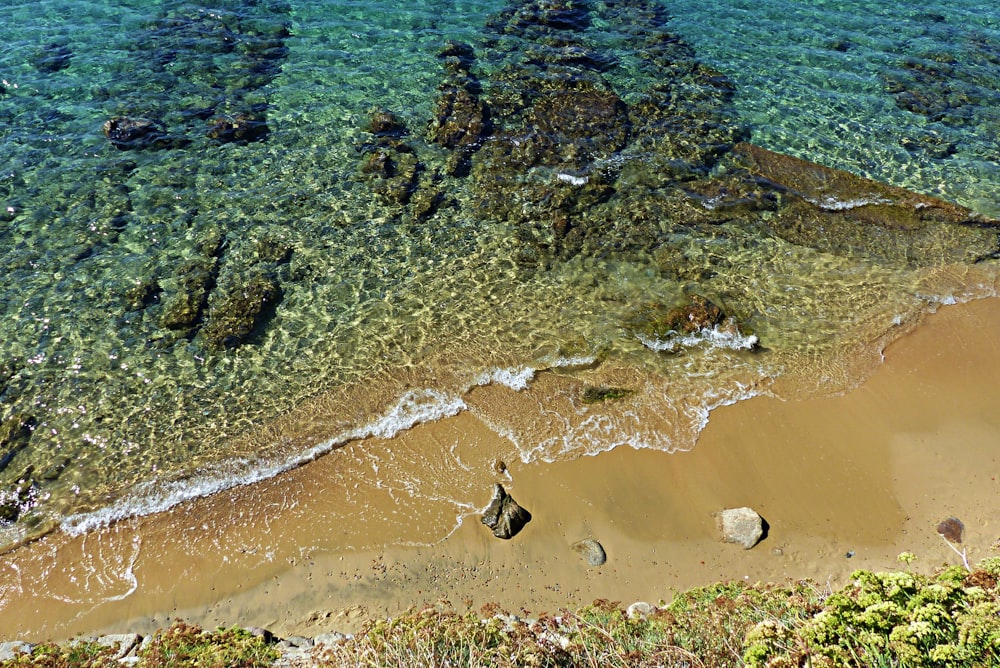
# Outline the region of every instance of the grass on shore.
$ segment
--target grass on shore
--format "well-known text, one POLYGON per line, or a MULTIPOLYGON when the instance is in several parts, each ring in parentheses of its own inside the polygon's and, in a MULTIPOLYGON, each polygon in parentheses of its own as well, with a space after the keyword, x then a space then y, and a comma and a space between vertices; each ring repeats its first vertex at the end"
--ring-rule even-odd
MULTIPOLYGON (((263 639, 241 628, 221 629, 206 632, 197 626, 178 621, 165 630, 158 631, 135 655, 137 660, 132 665, 144 668, 196 667, 201 668, 261 668, 272 665, 279 657, 278 650, 263 639)), ((91 640, 74 640, 60 645, 42 644, 35 647, 32 652, 1 663, 2 668, 34 666, 42 668, 120 668, 123 664, 117 660, 118 648, 106 646, 91 640)))
MULTIPOLYGON (((721 668, 746 665, 772 668, 846 666, 913 667, 1000 667, 1000 558, 990 558, 971 571, 957 565, 927 577, 907 570, 886 572, 857 571, 840 591, 824 590, 807 581, 782 586, 739 583, 718 584, 679 594, 669 605, 626 608, 603 600, 578 611, 522 619, 489 605, 478 613, 459 614, 446 602, 393 619, 370 622, 362 632, 335 645, 315 648, 309 665, 326 667, 407 668, 414 666, 495 667, 650 667, 721 668)), ((134 665, 152 668, 179 666, 256 668, 273 665, 279 653, 262 639, 240 629, 207 631, 179 622, 158 634, 137 653, 134 665)), ((90 667, 119 665, 110 650, 95 643, 78 641, 61 646, 41 644, 30 653, 0 666, 90 667)))

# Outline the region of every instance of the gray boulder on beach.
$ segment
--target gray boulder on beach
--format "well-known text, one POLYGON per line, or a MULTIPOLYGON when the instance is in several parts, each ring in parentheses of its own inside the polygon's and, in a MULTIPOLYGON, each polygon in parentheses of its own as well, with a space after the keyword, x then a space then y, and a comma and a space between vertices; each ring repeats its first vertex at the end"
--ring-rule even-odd
POLYGON ((573 550, 582 556, 589 565, 595 567, 603 565, 607 560, 606 552, 603 547, 598 541, 589 538, 576 542, 571 546, 573 550))
POLYGON ((742 507, 733 509, 727 509, 715 514, 715 515, 722 542, 741 544, 745 549, 750 549, 763 539, 766 529, 766 523, 758 513, 749 507, 742 507))
POLYGON ((490 528, 496 537, 504 539, 510 539, 520 531, 531 519, 531 514, 516 503, 506 491, 501 484, 497 483, 494 487, 494 495, 492 500, 483 515, 481 520, 483 524, 490 528))

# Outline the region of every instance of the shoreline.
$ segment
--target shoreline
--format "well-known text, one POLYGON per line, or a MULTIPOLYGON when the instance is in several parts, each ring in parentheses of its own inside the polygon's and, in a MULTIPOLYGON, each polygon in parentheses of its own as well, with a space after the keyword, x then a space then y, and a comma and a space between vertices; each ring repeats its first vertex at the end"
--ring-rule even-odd
POLYGON ((489 602, 535 612, 586 605, 596 599, 657 602, 689 588, 722 580, 772 581, 811 578, 821 586, 840 583, 856 568, 891 569, 899 552, 915 552, 917 571, 960 561, 935 532, 936 523, 952 515, 964 521, 969 562, 989 556, 1000 529, 992 520, 1000 487, 1000 400, 988 390, 1000 370, 1000 299, 992 298, 943 308, 885 349, 885 360, 860 387, 838 396, 787 401, 763 395, 714 410, 693 451, 668 453, 623 448, 570 461, 526 464, 508 455, 514 448, 469 412, 412 428, 389 441, 367 438, 276 478, 190 502, 160 514, 126 520, 77 538, 56 533, 0 557, 3 640, 61 640, 82 633, 121 631, 149 632, 179 617, 204 626, 261 626, 285 636, 355 631, 365 618, 391 616, 413 606, 445 599, 474 610, 489 602), (463 507, 464 522, 432 546, 409 545, 454 525, 456 491, 487 504, 494 473, 472 463, 493 460, 495 452, 509 464, 507 490, 534 518, 512 541, 497 540, 479 522, 476 506, 463 507), (751 550, 718 542, 712 512, 745 505, 755 508, 771 526, 767 538, 751 550), (405 474, 431 475, 440 468, 434 456, 448 456, 470 465, 467 480, 439 480, 440 500, 408 496, 405 474), (609 562, 591 569, 568 546, 589 536, 602 542, 609 562), (396 488, 357 483, 356 471, 374 466, 395 471, 396 488))

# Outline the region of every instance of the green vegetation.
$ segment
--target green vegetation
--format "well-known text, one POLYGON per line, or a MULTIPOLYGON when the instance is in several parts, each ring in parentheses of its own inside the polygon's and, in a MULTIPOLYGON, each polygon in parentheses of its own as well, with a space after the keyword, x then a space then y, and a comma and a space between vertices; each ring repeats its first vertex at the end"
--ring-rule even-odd
MULTIPOLYGON (((199 627, 178 621, 165 630, 157 632, 136 654, 138 661, 132 665, 144 668, 196 667, 201 668, 254 668, 270 666, 279 656, 279 652, 262 639, 241 628, 219 629, 213 632, 204 631, 199 627)), ((101 668, 124 665, 116 660, 117 649, 104 646, 94 641, 73 641, 62 645, 44 644, 36 646, 31 653, 0 663, 3 668, 29 666, 49 668, 101 668)))
MULTIPOLYGON (((477 612, 458 613, 446 602, 390 620, 372 621, 355 637, 315 648, 310 665, 402 668, 411 666, 514 667, 659 667, 720 668, 746 666, 767 668, 844 666, 974 668, 1000 666, 1000 558, 990 558, 971 571, 957 565, 930 576, 904 571, 885 572, 857 571, 840 591, 828 591, 806 581, 780 586, 737 582, 718 584, 681 593, 668 605, 625 610, 620 604, 601 600, 579 611, 522 619, 490 605, 477 612)), ((137 654, 137 666, 251 667, 272 665, 279 656, 277 649, 242 629, 207 631, 179 622, 154 636, 137 654)), ((31 653, 0 666, 117 666, 112 650, 93 642, 77 642, 62 646, 40 645, 31 653)), ((908 563, 913 555, 903 554, 900 559, 908 563)))
POLYGON ((489 607, 478 613, 461 614, 436 606, 394 620, 373 622, 363 633, 317 656, 317 665, 399 668, 412 665, 486 667, 544 666, 681 667, 719 668, 745 665, 772 668, 843 666, 918 667, 1000 667, 1000 559, 988 559, 972 572, 956 566, 929 577, 906 572, 856 571, 847 585, 838 592, 823 591, 808 581, 782 586, 738 583, 719 584, 679 594, 670 605, 631 615, 618 604, 601 600, 579 611, 522 620, 489 607))
MULTIPOLYGON (((808 661, 811 666, 1000 666, 1000 593, 996 587, 1000 573, 1000 558, 986 559, 972 572, 960 566, 951 567, 931 577, 905 572, 882 572, 856 571, 845 588, 826 598, 821 609, 798 624, 790 625, 775 619, 762 620, 747 636, 744 658, 749 665, 779 668, 799 666, 808 661)), ((907 563, 913 556, 905 553, 899 557, 907 563)))

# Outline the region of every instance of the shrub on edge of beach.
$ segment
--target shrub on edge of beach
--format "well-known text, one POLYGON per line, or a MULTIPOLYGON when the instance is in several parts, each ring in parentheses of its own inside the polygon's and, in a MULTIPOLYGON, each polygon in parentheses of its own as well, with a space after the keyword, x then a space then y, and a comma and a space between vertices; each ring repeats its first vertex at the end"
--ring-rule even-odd
MULTIPOLYGON (((1000 666, 1000 558, 989 558, 970 571, 961 566, 951 566, 930 577, 906 571, 878 572, 856 570, 845 587, 827 597, 818 611, 800 623, 788 625, 776 620, 763 620, 747 634, 744 661, 752 667, 781 668, 808 665, 818 668, 826 666, 860 666, 965 667, 1000 666)), ((905 552, 899 559, 909 564, 913 557, 905 552)))
MULTIPOLYGON (((167 629, 158 631, 135 655, 137 660, 130 665, 142 668, 186 668, 196 666, 200 668, 265 668, 272 665, 279 657, 277 650, 263 639, 237 627, 228 629, 220 628, 215 631, 204 631, 200 627, 177 620, 167 629)), ((120 668, 123 664, 116 659, 117 650, 92 640, 74 640, 60 645, 45 643, 35 646, 31 652, 0 663, 0 667, 9 668, 30 666, 45 668, 120 668)))
MULTIPOLYGON (((970 571, 956 565, 929 576, 905 571, 875 572, 858 569, 840 591, 822 590, 807 580, 779 586, 739 582, 721 583, 678 594, 669 605, 651 606, 631 613, 618 603, 600 600, 578 611, 526 618, 506 613, 493 603, 476 612, 458 613, 446 601, 390 619, 370 621, 358 635, 315 649, 309 665, 385 668, 462 666, 468 668, 603 666, 614 668, 723 668, 748 665, 763 668, 846 666, 923 667, 1000 667, 1000 558, 989 558, 970 571)), ((263 639, 237 627, 210 632, 180 621, 158 633, 137 653, 134 665, 151 668, 182 666, 263 668, 274 664, 280 654, 263 639)), ((96 642, 79 640, 61 645, 44 644, 0 666, 41 666, 51 668, 119 666, 112 651, 96 642)), ((900 555, 908 564, 913 555, 900 555)))

